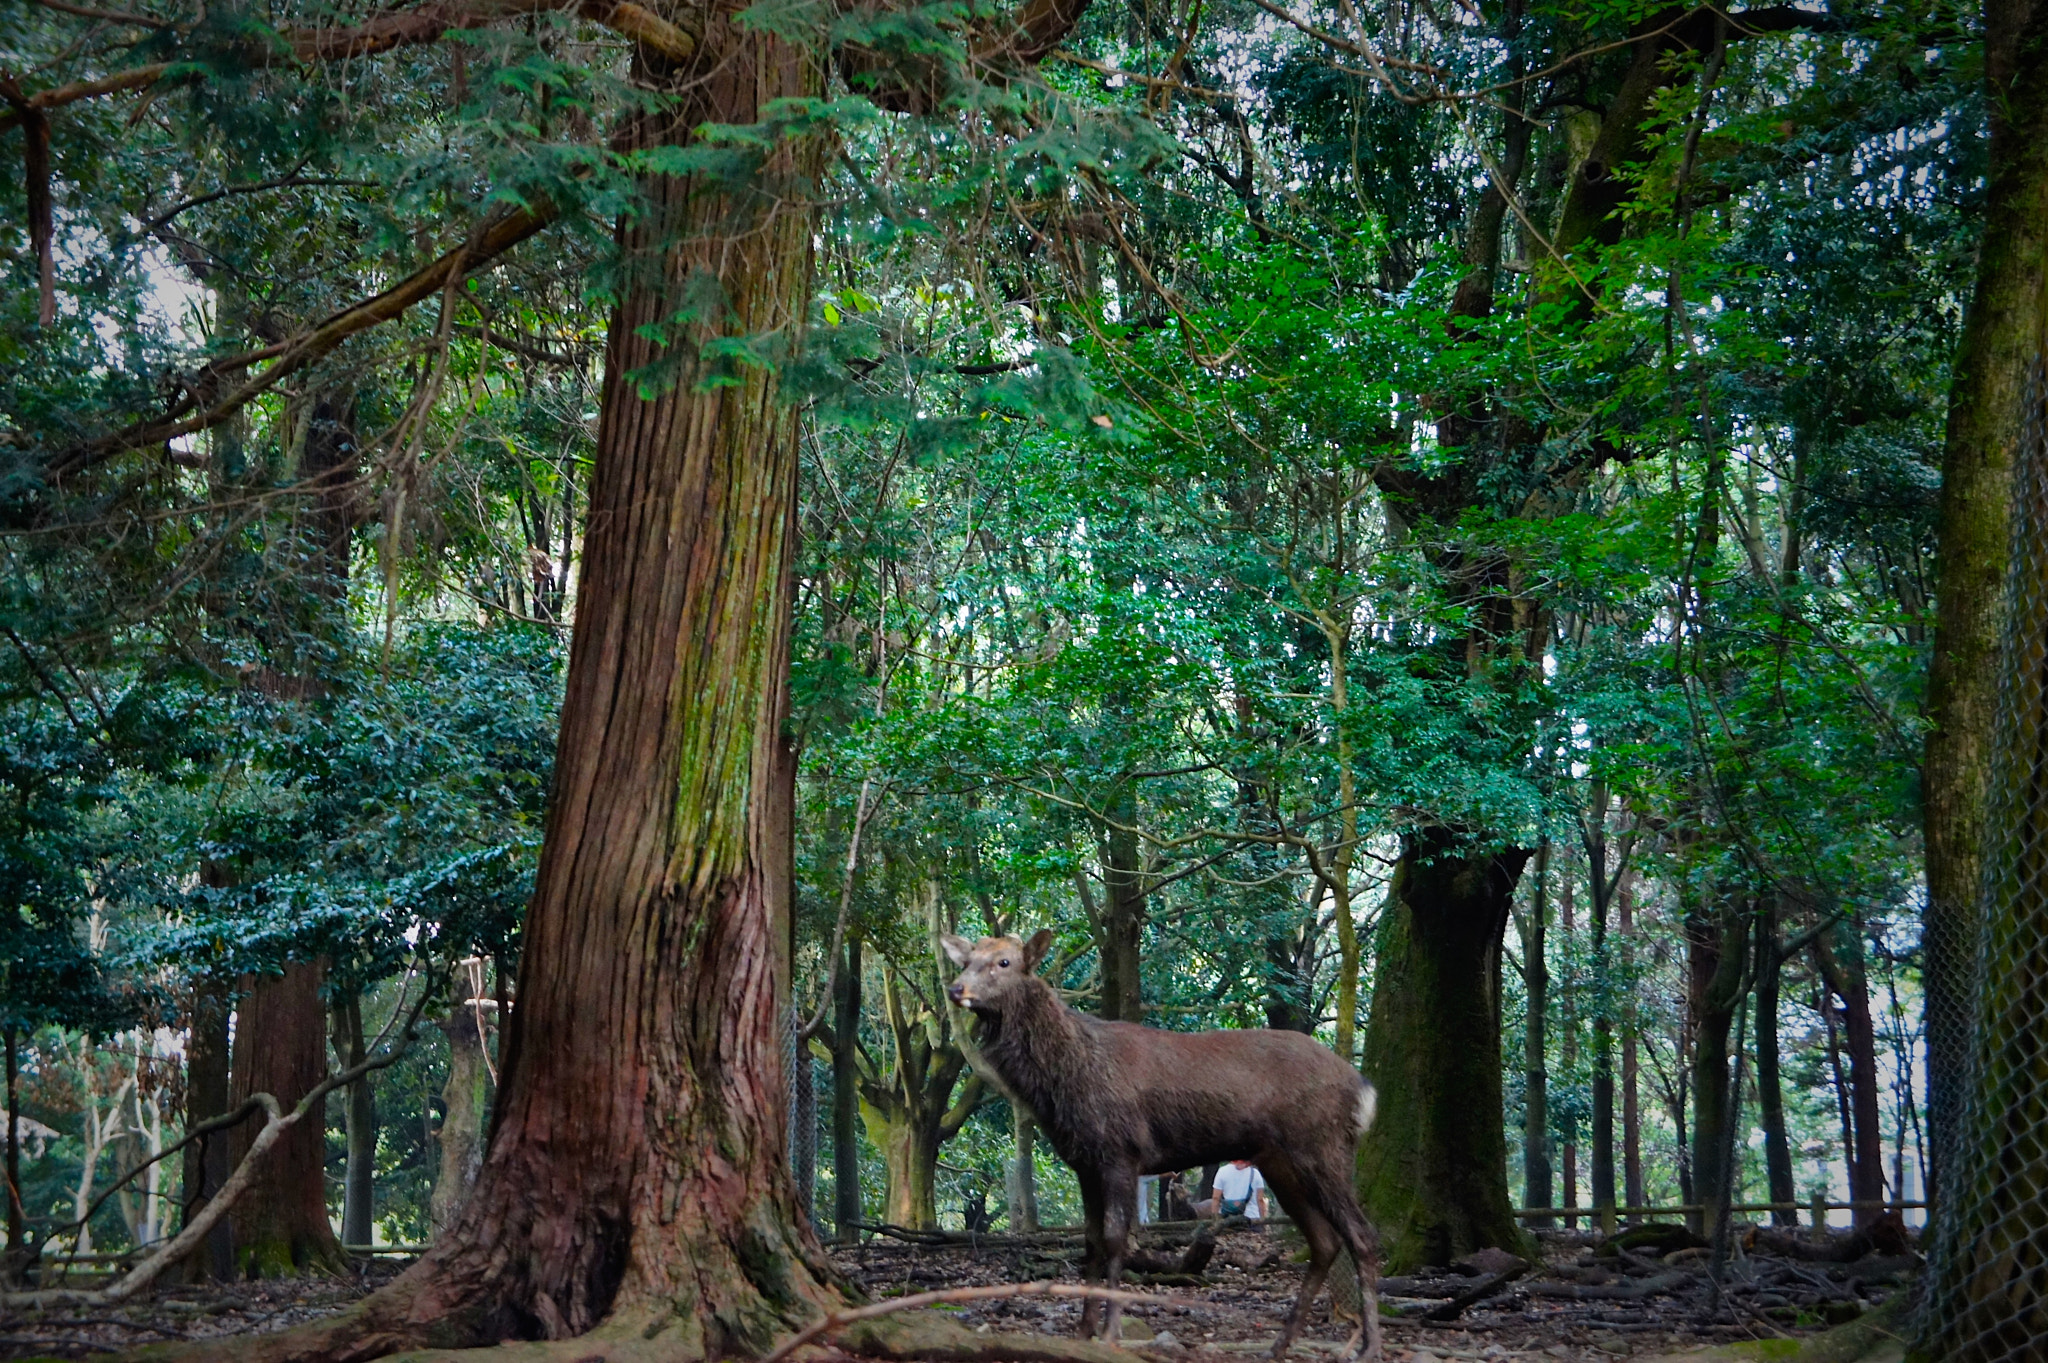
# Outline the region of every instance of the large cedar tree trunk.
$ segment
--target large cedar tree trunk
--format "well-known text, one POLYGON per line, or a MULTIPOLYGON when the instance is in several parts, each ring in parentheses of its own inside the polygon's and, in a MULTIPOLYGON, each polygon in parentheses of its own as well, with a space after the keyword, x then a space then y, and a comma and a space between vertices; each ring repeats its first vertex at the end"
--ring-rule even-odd
MULTIPOLYGON (((575 629, 544 849, 528 916, 487 1155, 470 1198, 452 1228, 396 1283, 340 1316, 249 1350, 249 1358, 360 1359, 403 1349, 585 1334, 693 1358, 757 1350, 834 1299, 829 1261, 797 1212, 786 1160, 781 1025, 786 1000, 787 824, 784 733, 797 422, 768 369, 745 364, 713 373, 698 347, 726 335, 795 337, 807 305, 818 142, 776 144, 750 185, 649 173, 646 210, 622 222, 625 293, 611 321, 575 629)), ((767 102, 815 95, 821 74, 813 58, 769 30, 741 26, 731 4, 696 14, 699 56, 686 69, 638 71, 678 95, 671 109, 639 115, 619 137, 627 149, 683 145, 701 124, 755 124, 767 102)))
MULTIPOLYGON (((797 1213, 785 1159, 781 1042, 786 936, 777 788, 782 759, 796 427, 769 371, 740 365, 717 387, 695 348, 724 334, 795 336, 808 301, 815 144, 778 147, 751 187, 650 176, 647 211, 620 229, 628 270, 640 276, 612 318, 578 611, 545 846, 529 916, 489 1150, 472 1197, 445 1242, 422 1266, 437 1295, 473 1315, 463 1337, 666 1333, 677 1352, 753 1351, 827 1300, 828 1265, 797 1213), (678 366, 649 393, 636 387, 664 362, 678 366), (656 340, 694 311, 672 351, 656 340)), ((815 94, 820 74, 807 54, 723 8, 708 14, 695 69, 673 73, 677 108, 643 117, 626 135, 634 146, 677 145, 702 123, 753 123, 766 102, 815 94)))
POLYGON ((1359 1159, 1361 1200, 1382 1234, 1388 1268, 1396 1272, 1418 1264, 1445 1264, 1482 1247, 1524 1248, 1507 1193, 1500 1025, 1500 954, 1514 886, 1529 852, 1476 850, 1449 832, 1432 830, 1411 835, 1396 866, 1379 936, 1375 988, 1365 1042, 1365 1072, 1380 1089, 1379 1118, 1362 1143, 1359 1159))
MULTIPOLYGON (((317 1111, 286 1134, 259 1167, 257 1178, 231 1210, 236 1267, 243 1276, 270 1278, 311 1270, 337 1271, 346 1263, 329 1218, 326 1198, 324 1125, 317 1111)), ((327 1075, 327 1009, 321 997, 324 968, 318 961, 290 963, 281 974, 245 977, 234 1037, 230 1107, 257 1093, 268 1093, 288 1112, 327 1075)), ((230 1147, 231 1162, 239 1164, 261 1124, 261 1115, 237 1126, 230 1147)))

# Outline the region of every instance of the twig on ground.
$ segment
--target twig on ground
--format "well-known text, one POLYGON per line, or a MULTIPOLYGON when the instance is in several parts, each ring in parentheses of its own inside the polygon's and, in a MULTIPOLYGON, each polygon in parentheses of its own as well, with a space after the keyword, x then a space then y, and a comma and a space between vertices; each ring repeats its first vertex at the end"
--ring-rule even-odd
POLYGON ((761 1359, 759 1363, 781 1363, 798 1349, 845 1325, 919 1307, 942 1303, 1029 1296, 1047 1296, 1101 1300, 1133 1305, 1172 1305, 1172 1298, 1091 1286, 1042 1281, 1038 1282, 949 1289, 915 1294, 830 1314, 797 1333, 761 1359))
POLYGON ((1528 1272, 1531 1266, 1525 1262, 1485 1278, 1469 1289, 1424 1313, 1426 1319, 1441 1321, 1455 1320, 1468 1307, 1495 1294, 1508 1284, 1528 1272))

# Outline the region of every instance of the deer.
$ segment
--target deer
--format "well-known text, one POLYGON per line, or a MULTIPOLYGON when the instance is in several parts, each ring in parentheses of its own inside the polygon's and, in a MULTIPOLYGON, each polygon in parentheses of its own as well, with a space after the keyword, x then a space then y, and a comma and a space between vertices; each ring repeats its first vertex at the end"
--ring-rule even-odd
MULTIPOLYGON (((1350 1356, 1375 1363, 1382 1357, 1377 1301, 1378 1235, 1358 1204, 1353 1187, 1357 1143, 1375 1117, 1376 1091, 1352 1066, 1309 1036, 1289 1031, 1250 1029, 1186 1033, 1094 1018, 1071 1009, 1037 972, 1053 940, 1049 929, 1024 940, 1002 935, 973 942, 945 933, 939 943, 959 974, 946 990, 952 1002, 976 1015, 977 1046, 989 1069, 1034 1113, 1054 1150, 1078 1177, 1086 1219, 1084 1276, 1115 1288, 1124 1269, 1138 1177, 1248 1157, 1309 1244, 1310 1267, 1271 1357, 1286 1358, 1340 1250, 1349 1249, 1357 1272, 1361 1320, 1346 1349, 1350 1356)), ((1122 1308, 1084 1304, 1079 1334, 1116 1339, 1122 1308)))

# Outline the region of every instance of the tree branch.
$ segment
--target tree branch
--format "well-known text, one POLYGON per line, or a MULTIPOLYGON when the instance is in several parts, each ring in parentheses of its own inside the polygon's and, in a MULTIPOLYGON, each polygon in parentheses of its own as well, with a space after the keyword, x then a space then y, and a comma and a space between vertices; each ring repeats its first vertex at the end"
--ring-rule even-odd
POLYGON ((209 364, 189 389, 187 399, 163 416, 141 422, 66 452, 51 464, 46 475, 55 480, 74 474, 122 451, 163 443, 216 425, 288 376, 324 357, 351 336, 402 315, 408 308, 459 279, 495 263, 504 253, 552 223, 560 212, 549 200, 505 214, 484 225, 471 240, 378 295, 336 313, 311 330, 285 343, 209 364), (192 416, 179 415, 201 399, 208 382, 272 356, 277 361, 192 416))

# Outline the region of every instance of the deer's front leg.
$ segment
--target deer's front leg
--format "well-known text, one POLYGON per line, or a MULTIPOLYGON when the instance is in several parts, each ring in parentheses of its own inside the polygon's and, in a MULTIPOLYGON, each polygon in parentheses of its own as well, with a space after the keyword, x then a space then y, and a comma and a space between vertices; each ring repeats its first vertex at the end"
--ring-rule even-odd
MULTIPOLYGON (((1111 1288, 1119 1287, 1124 1261, 1128 1251, 1129 1229, 1136 1202, 1137 1180, 1135 1169, 1105 1171, 1103 1193, 1104 1284, 1111 1288)), ((1113 1342, 1118 1341, 1122 1310, 1121 1302, 1109 1301, 1107 1307, 1103 1336, 1113 1342)))
MULTIPOLYGON (((1104 1243, 1104 1203, 1100 1179, 1083 1174, 1079 1179, 1084 1211, 1084 1238, 1085 1250, 1082 1268, 1083 1282, 1101 1281, 1107 1264, 1104 1243)), ((1094 1298, 1087 1298, 1083 1304, 1078 1332, 1081 1338, 1093 1338, 1098 1331, 1103 1303, 1094 1298)))

